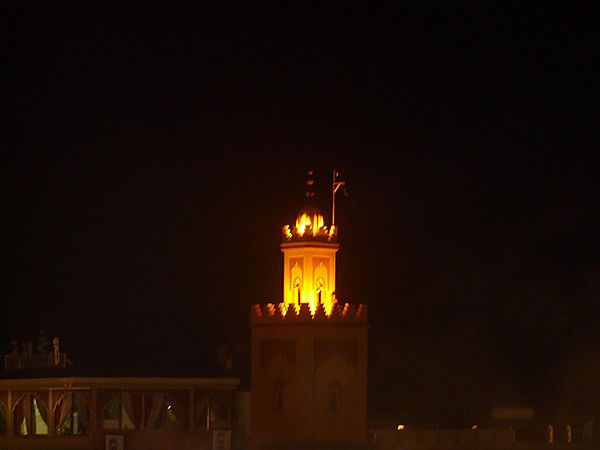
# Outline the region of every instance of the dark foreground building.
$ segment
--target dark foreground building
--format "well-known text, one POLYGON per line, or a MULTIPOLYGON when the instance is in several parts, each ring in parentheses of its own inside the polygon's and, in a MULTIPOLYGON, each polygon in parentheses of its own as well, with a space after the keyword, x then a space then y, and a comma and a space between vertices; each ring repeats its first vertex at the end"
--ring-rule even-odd
POLYGON ((16 371, 12 374, 3 373, 5 379, 0 379, 0 449, 21 450, 60 450, 107 449, 111 450, 218 449, 230 449, 234 395, 240 380, 230 377, 211 377, 201 378, 165 376, 104 377, 66 376, 64 371, 38 371, 16 371))

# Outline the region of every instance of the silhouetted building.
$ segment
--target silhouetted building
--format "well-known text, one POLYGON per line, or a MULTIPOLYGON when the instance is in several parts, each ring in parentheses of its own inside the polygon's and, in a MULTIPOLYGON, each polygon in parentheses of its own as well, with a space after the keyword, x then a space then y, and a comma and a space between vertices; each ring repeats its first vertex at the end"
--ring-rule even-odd
POLYGON ((11 341, 11 350, 4 358, 4 369, 23 369, 46 368, 64 368, 70 365, 70 361, 65 353, 61 352, 59 338, 55 337, 52 341, 52 349, 50 349, 50 343, 44 331, 40 330, 38 337, 38 342, 34 350, 32 341, 27 341, 20 343, 16 340, 11 341))
POLYGON ((71 449, 149 450, 180 449, 229 449, 231 440, 233 397, 240 381, 235 377, 131 376, 79 376, 53 371, 25 370, 4 374, 0 382, 0 449, 60 450, 71 449))

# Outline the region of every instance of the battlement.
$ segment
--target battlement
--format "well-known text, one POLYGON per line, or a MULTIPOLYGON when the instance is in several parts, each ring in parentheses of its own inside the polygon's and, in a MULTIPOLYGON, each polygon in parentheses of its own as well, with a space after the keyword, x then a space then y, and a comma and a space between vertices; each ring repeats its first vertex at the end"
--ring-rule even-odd
POLYGON ((288 225, 282 226, 282 242, 337 242, 338 231, 336 226, 332 225, 329 227, 322 226, 321 228, 307 231, 303 228, 295 227, 288 225))
POLYGON ((336 322, 349 324, 354 323, 367 324, 367 305, 363 304, 354 305, 347 303, 341 305, 337 304, 332 307, 331 314, 327 314, 322 304, 318 304, 313 315, 308 303, 304 303, 297 307, 293 305, 286 307, 284 303, 268 303, 264 304, 255 304, 251 305, 251 324, 264 324, 288 322, 289 323, 327 323, 336 322))

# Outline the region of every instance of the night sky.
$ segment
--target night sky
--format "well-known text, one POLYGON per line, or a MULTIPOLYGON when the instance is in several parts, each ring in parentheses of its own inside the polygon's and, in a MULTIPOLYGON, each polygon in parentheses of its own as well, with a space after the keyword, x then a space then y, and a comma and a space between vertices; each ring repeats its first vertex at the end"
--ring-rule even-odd
POLYGON ((6 11, 9 22, 5 90, 8 115, 2 157, 5 174, 5 269, 0 330, 0 341, 7 354, 10 339, 35 339, 40 328, 57 337, 77 368, 145 369, 169 367, 201 372, 213 365, 218 345, 234 348, 234 365, 248 385, 249 304, 280 300, 282 279, 281 226, 292 222, 304 203, 305 170, 315 169, 318 203, 330 221, 330 172, 336 167, 348 183, 348 197, 338 197, 336 220, 340 228, 337 292, 342 301, 369 304, 370 323, 369 397, 372 420, 469 422, 496 405, 528 405, 550 414, 564 410, 580 413, 600 408, 600 221, 598 63, 598 32, 593 13, 582 7, 467 7, 390 9, 367 6, 323 9, 314 5, 248 10, 162 6, 117 7, 59 6, 53 3, 6 11))

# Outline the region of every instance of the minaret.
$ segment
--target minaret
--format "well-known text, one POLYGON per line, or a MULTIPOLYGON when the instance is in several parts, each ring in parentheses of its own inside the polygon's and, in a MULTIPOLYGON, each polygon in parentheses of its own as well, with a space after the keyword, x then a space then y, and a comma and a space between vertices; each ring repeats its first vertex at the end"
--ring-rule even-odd
POLYGON ((318 305, 322 305, 327 315, 330 315, 333 307, 336 303, 335 292, 336 268, 336 253, 340 247, 337 241, 337 230, 334 226, 326 227, 322 213, 313 205, 314 189, 313 171, 308 171, 307 187, 306 196, 307 204, 298 214, 294 226, 287 225, 283 227, 283 240, 281 247, 284 257, 283 292, 283 302, 286 309, 293 305, 298 312, 302 304, 308 304, 311 314, 314 314, 318 305))
MULTIPOLYGON (((331 445, 349 448, 363 448, 367 441, 367 310, 364 304, 354 305, 339 302, 335 295, 336 254, 339 248, 336 226, 326 226, 322 214, 313 206, 313 179, 310 171, 307 183, 307 204, 299 213, 294 226, 284 226, 281 247, 284 256, 283 295, 280 303, 255 304, 251 306, 251 439, 254 450, 289 447, 299 450, 330 449, 331 445)), ((333 194, 339 185, 334 176, 333 194)))

